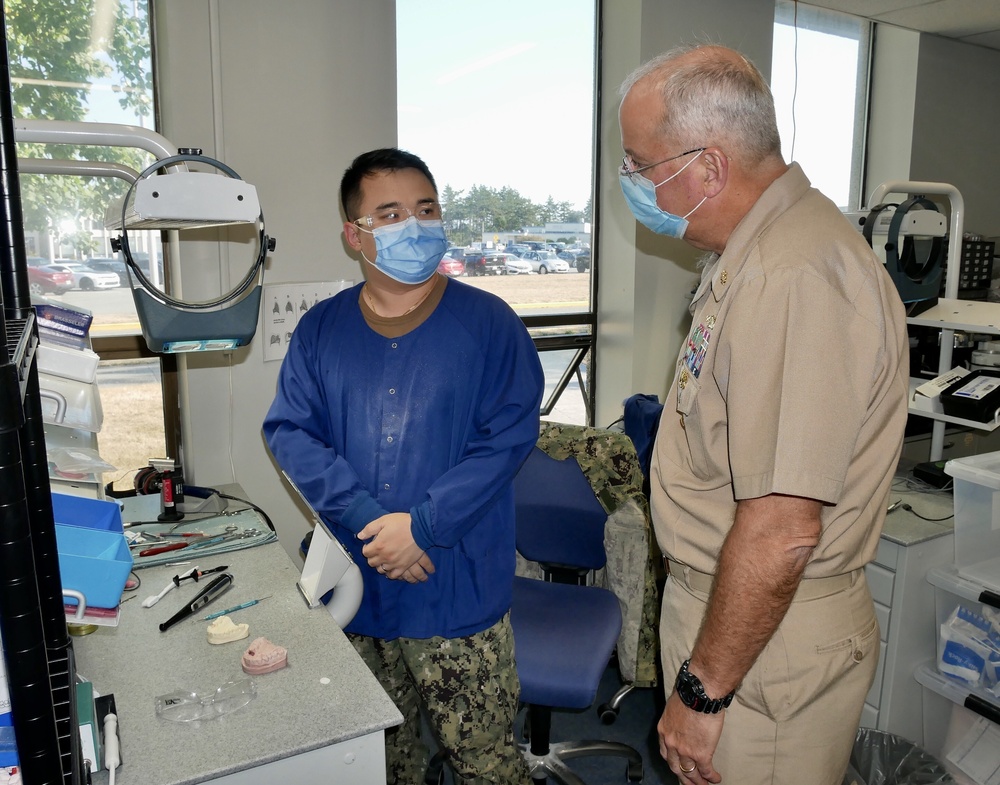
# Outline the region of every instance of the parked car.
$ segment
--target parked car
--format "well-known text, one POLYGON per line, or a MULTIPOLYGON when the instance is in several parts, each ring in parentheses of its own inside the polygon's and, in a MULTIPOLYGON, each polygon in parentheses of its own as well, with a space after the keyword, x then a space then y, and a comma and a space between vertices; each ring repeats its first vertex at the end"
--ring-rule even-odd
POLYGON ((120 284, 118 273, 94 270, 81 263, 63 260, 53 264, 48 268, 72 274, 75 287, 85 291, 100 289, 118 288, 120 284))
POLYGON ((572 265, 579 272, 585 272, 589 270, 591 265, 591 256, 590 251, 584 251, 577 256, 572 265))
POLYGON ((570 269, 569 263, 563 259, 560 259, 553 251, 529 251, 521 258, 530 263, 533 271, 543 275, 550 272, 561 273, 568 273, 570 269))
POLYGON ((504 249, 504 253, 512 254, 520 257, 527 251, 532 250, 527 245, 521 244, 508 244, 504 249))
POLYGON ((56 294, 61 294, 74 288, 74 279, 72 273, 53 269, 49 266, 31 266, 27 267, 30 294, 38 296, 49 293, 56 294))
POLYGON ((526 260, 522 259, 516 255, 504 252, 498 255, 504 263, 505 273, 509 275, 526 274, 532 272, 531 264, 526 260))
POLYGON ((437 271, 442 274, 452 277, 457 277, 462 275, 465 271, 465 264, 463 260, 451 256, 446 253, 442 258, 438 266, 437 271))
POLYGON ((115 273, 119 276, 120 286, 129 286, 129 279, 127 271, 127 266, 123 261, 113 258, 91 258, 86 261, 86 266, 94 270, 105 272, 111 272, 115 273))
MULTIPOLYGON (((141 272, 148 278, 151 278, 150 263, 149 254, 146 252, 132 251, 131 256, 133 261, 141 272)), ((162 257, 157 257, 157 267, 159 278, 159 282, 162 283, 164 279, 164 263, 162 257)), ((122 256, 122 260, 124 263, 124 257, 122 256)))
POLYGON ((501 258, 502 254, 495 253, 469 252, 465 254, 464 262, 466 275, 470 276, 499 275, 506 273, 503 260, 501 258))

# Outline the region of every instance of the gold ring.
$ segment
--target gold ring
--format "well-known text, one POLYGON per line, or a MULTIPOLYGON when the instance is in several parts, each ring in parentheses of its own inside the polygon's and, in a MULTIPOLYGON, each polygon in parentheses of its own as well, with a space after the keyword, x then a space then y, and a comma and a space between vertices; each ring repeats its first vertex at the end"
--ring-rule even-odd
POLYGON ((692 772, 696 769, 697 765, 693 762, 691 768, 687 769, 680 767, 680 771, 683 773, 687 774, 692 772))

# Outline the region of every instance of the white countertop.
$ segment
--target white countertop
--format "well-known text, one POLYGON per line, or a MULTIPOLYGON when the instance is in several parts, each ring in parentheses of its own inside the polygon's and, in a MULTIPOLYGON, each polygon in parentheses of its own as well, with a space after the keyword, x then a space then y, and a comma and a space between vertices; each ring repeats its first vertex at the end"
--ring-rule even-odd
MULTIPOLYGON (((391 727, 403 721, 401 715, 324 607, 310 611, 295 586, 301 572, 276 541, 244 550, 200 557, 196 563, 204 570, 225 564, 235 580, 231 589, 198 614, 161 633, 158 627, 215 576, 205 576, 200 585, 185 581, 151 608, 142 608, 142 599, 158 593, 174 576, 194 565, 149 567, 138 572, 143 583, 122 606, 119 627, 101 627, 90 635, 74 638, 78 674, 92 681, 98 694, 114 693, 118 712, 123 766, 115 773, 118 785, 183 785, 202 782, 391 727), (228 681, 244 677, 239 661, 252 640, 260 635, 288 650, 288 665, 282 670, 254 677, 258 695, 248 706, 213 720, 180 724, 155 716, 154 697, 177 690, 210 691, 228 681), (233 622, 250 624, 249 638, 221 645, 208 644, 203 616, 266 595, 273 595, 257 605, 232 613, 233 622)), ((93 777, 98 785, 108 782, 106 770, 93 777)))

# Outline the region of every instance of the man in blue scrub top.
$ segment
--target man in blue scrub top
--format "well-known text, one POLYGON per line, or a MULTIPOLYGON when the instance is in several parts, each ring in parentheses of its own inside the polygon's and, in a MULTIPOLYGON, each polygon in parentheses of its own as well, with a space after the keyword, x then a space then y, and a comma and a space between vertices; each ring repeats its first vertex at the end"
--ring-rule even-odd
POLYGON ((366 281, 308 310, 296 328, 280 372, 277 395, 264 422, 264 434, 277 461, 360 565, 364 578, 363 604, 345 631, 404 716, 404 724, 386 735, 388 782, 421 784, 429 752, 419 737, 422 705, 459 781, 473 783, 526 783, 530 776, 512 735, 519 694, 509 614, 515 557, 512 479, 537 440, 543 377, 536 349, 518 316, 498 297, 435 272, 447 246, 434 179, 421 158, 392 147, 361 154, 344 174, 341 185, 345 240, 363 257, 366 281))

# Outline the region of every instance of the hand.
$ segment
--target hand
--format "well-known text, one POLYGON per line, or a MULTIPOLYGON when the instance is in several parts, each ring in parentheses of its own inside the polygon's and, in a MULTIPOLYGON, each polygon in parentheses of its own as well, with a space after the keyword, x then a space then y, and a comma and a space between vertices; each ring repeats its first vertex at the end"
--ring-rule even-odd
POLYGON ((430 574, 434 573, 435 569, 431 559, 427 556, 426 552, 421 552, 421 556, 419 560, 403 573, 402 579, 410 583, 423 582, 427 580, 430 574))
MULTIPOLYGON (((372 521, 357 534, 358 538, 369 541, 362 547, 362 552, 371 567, 392 580, 403 578, 403 574, 415 567, 419 568, 411 572, 414 582, 427 579, 427 568, 419 561, 427 555, 414 541, 411 531, 411 517, 409 513, 390 513, 372 521)), ((433 565, 426 559, 433 573, 433 565)))
POLYGON ((671 693, 657 726, 660 754, 682 783, 718 783, 722 781, 721 775, 713 768, 712 759, 722 732, 724 720, 724 711, 714 715, 697 712, 684 705, 676 693, 671 693))

